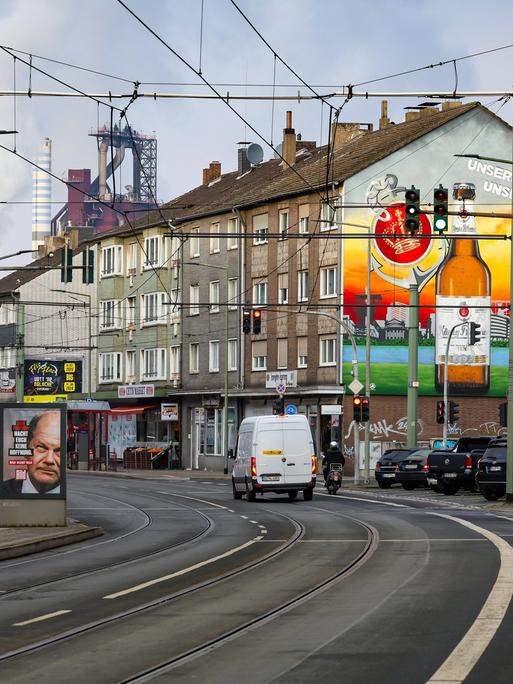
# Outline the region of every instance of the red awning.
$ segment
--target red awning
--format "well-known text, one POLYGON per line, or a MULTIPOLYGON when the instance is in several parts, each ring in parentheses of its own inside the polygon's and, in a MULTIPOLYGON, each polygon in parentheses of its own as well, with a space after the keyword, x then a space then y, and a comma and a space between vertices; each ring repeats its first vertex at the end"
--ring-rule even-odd
POLYGON ((129 406, 112 407, 108 413, 116 415, 131 414, 140 414, 149 409, 153 409, 158 408, 154 405, 148 405, 142 406, 133 405, 129 406))

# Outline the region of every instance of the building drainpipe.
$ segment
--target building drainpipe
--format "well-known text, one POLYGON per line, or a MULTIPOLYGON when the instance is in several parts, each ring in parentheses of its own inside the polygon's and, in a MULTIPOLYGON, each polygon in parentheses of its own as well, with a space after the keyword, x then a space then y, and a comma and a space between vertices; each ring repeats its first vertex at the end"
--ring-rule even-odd
POLYGON ((16 402, 23 402, 24 396, 24 345, 25 327, 24 304, 18 302, 17 307, 16 340, 16 402))
MULTIPOLYGON (((242 306, 238 306, 237 332, 239 356, 239 383, 240 389, 244 389, 245 377, 245 367, 244 363, 245 355, 245 340, 242 334, 242 306)), ((239 293, 245 292, 245 260, 244 241, 240 234, 238 238, 239 262, 239 293)), ((247 233, 247 228, 246 223, 240 211, 236 206, 231 209, 237 216, 239 223, 239 233, 247 233)), ((241 305, 245 302, 239 302, 241 305)))

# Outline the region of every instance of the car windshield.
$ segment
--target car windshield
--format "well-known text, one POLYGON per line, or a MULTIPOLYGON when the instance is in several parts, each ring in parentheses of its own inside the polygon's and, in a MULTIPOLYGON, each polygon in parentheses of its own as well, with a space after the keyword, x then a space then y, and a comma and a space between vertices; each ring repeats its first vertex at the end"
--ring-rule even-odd
POLYGON ((498 446, 496 447, 491 447, 487 449, 484 455, 485 458, 488 458, 500 460, 506 460, 506 446, 498 446))
POLYGON ((395 463, 403 460, 411 454, 411 450, 398 450, 396 451, 385 452, 382 456, 380 460, 390 460, 395 463))

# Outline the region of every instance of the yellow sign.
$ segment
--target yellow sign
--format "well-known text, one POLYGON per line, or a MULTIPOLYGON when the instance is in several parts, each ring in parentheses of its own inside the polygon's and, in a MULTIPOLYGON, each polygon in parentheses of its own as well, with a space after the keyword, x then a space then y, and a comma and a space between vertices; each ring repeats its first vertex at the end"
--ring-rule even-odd
POLYGON ((280 449, 278 450, 262 450, 262 454, 267 455, 280 455, 284 452, 280 449))
POLYGON ((24 396, 24 403, 42 403, 61 402, 65 402, 67 399, 67 395, 34 395, 30 396, 24 396))

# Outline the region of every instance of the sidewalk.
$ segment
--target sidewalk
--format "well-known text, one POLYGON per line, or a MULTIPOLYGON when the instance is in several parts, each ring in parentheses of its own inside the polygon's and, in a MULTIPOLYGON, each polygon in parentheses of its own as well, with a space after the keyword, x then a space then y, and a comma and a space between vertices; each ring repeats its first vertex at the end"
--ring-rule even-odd
POLYGON ((94 527, 83 524, 75 520, 70 520, 67 527, 18 527, 0 528, 0 561, 51 549, 61 546, 75 543, 96 537, 101 536, 104 531, 99 527, 94 527))

